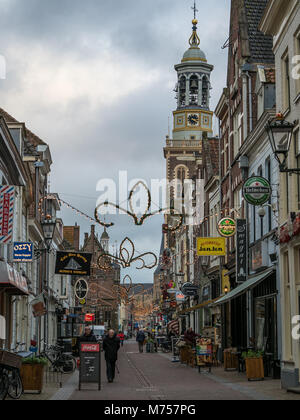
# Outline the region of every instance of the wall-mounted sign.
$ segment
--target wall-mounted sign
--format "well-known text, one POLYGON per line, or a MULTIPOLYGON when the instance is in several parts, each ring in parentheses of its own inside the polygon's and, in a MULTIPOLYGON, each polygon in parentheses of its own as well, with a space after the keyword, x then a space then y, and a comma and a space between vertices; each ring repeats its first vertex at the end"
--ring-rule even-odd
POLYGON ((82 276, 90 276, 90 268, 91 264, 92 254, 88 253, 70 252, 57 252, 55 274, 67 275, 82 276))
POLYGON ((224 238, 197 238, 197 255, 200 256, 225 256, 226 254, 226 239, 224 238))
POLYGON ((84 304, 88 293, 88 284, 86 280, 84 279, 78 279, 75 285, 75 294, 77 298, 81 301, 84 301, 84 304))
POLYGON ((12 242, 13 226, 14 211, 15 191, 15 187, 11 186, 0 186, 0 244, 7 244, 12 242))
POLYGON ((33 260, 33 244, 29 242, 14 242, 13 253, 13 258, 14 262, 32 262, 33 260))
POLYGON ((244 219, 237 219, 237 232, 236 255, 236 281, 241 284, 247 280, 247 267, 248 269, 247 260, 248 256, 247 235, 247 221, 244 219))
POLYGON ((220 235, 224 237, 233 237, 236 232, 236 222, 232 218, 226 217, 219 221, 218 226, 218 230, 220 235))
POLYGON ((251 177, 244 183, 243 190, 243 195, 246 201, 250 204, 256 206, 261 206, 269 201, 272 194, 272 189, 270 183, 267 179, 260 177, 251 177))

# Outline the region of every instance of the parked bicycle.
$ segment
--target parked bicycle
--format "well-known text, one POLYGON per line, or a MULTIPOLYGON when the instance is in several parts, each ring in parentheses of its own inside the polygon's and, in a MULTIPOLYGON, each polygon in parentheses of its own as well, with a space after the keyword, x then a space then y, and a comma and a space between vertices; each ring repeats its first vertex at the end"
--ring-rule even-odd
POLYGON ((21 364, 22 356, 18 355, 17 351, 20 346, 24 346, 26 343, 17 343, 16 347, 13 351, 0 350, 0 400, 4 400, 8 395, 13 399, 19 399, 23 393, 23 386, 20 374, 20 368, 21 364))
POLYGON ((69 373, 73 373, 76 369, 77 364, 76 359, 71 355, 63 353, 64 347, 58 345, 52 346, 47 345, 44 341, 44 351, 40 353, 40 357, 47 358, 51 364, 51 368, 56 372, 61 372, 65 374, 69 373))

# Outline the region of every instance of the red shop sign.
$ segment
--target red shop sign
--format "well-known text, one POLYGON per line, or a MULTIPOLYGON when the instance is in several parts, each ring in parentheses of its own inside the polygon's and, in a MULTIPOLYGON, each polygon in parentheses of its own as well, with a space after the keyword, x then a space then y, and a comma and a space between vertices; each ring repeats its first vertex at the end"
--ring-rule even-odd
POLYGON ((86 314, 85 317, 85 322, 93 322, 95 319, 95 314, 86 314))

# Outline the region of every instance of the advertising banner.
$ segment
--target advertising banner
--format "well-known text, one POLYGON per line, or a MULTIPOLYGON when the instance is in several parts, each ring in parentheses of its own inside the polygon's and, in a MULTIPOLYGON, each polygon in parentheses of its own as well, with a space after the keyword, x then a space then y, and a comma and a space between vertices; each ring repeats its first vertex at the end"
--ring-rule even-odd
POLYGON ((7 244, 12 242, 13 228, 14 207, 15 195, 15 187, 11 186, 0 186, 0 244, 7 244))

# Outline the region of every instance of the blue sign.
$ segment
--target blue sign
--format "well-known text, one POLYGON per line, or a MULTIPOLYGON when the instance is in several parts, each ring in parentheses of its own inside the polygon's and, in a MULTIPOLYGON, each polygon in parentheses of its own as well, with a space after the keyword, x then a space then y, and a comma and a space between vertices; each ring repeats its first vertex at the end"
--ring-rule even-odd
POLYGON ((16 242, 14 243, 13 256, 13 260, 16 262, 32 262, 33 260, 33 243, 27 242, 16 242))

